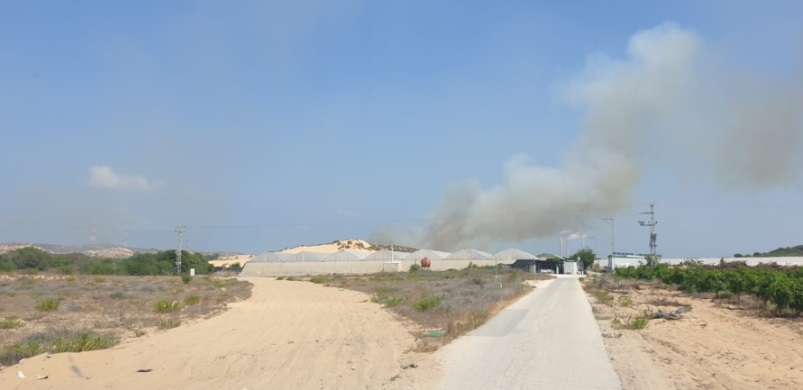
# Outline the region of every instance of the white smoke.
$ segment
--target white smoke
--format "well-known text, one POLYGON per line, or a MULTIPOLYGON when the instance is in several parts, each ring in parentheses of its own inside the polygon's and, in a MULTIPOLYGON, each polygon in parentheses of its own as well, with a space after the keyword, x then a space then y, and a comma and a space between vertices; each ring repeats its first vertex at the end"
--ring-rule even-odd
POLYGON ((472 181, 448 191, 442 204, 431 216, 428 230, 416 245, 445 250, 467 247, 480 248, 497 241, 517 241, 555 235, 567 228, 580 228, 601 216, 614 214, 629 204, 629 196, 640 181, 645 153, 655 152, 644 145, 648 140, 666 148, 680 148, 676 158, 685 159, 687 150, 695 163, 707 168, 693 167, 695 172, 708 172, 714 182, 752 187, 780 186, 791 178, 795 160, 800 158, 801 120, 801 84, 799 79, 770 83, 758 77, 730 76, 722 69, 711 66, 704 44, 698 35, 673 24, 664 24, 631 36, 624 61, 599 56, 590 60, 584 72, 565 87, 566 96, 573 105, 584 111, 582 132, 559 167, 547 167, 532 162, 525 156, 515 156, 508 162, 501 186, 487 189, 472 181))

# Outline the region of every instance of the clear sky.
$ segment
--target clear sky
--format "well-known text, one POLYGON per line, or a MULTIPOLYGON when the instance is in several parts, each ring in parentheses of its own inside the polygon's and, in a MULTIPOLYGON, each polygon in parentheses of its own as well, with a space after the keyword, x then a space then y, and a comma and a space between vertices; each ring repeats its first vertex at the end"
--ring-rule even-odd
POLYGON ((796 1, 407 1, 4 1, 0 5, 0 241, 87 244, 94 226, 99 243, 123 244, 127 232, 129 247, 173 248, 176 225, 187 225, 188 247, 195 250, 257 252, 345 238, 381 239, 414 244, 412 237, 444 224, 455 211, 460 239, 493 251, 512 245, 536 253, 557 251, 560 231, 587 232, 587 244, 602 254, 610 250, 610 226, 599 217, 614 215, 617 251, 647 252, 648 230, 636 223, 649 202, 656 202, 659 251, 669 257, 722 256, 803 244, 800 156, 802 100, 793 87, 802 86, 803 3, 796 1), (629 172, 622 185, 592 173, 611 159, 575 157, 602 149, 619 153, 619 144, 609 146, 611 131, 596 119, 631 109, 638 132, 623 135, 636 140, 624 154, 629 172), (695 69, 674 82, 661 73, 668 65, 695 69), (779 155, 788 156, 747 178, 739 173, 779 155), (464 205, 449 191, 471 185, 475 196, 464 205), (751 128, 731 131, 724 119, 733 111, 748 118, 732 126, 751 128), (765 117, 785 128, 764 140, 765 117), (714 151, 722 145, 745 160, 732 161, 714 151), (658 94, 688 82, 674 97, 665 103, 658 94), (546 176, 567 187, 566 192, 552 191, 546 176), (604 204, 589 198, 606 192, 604 204), (780 113, 754 106, 784 107, 780 113), (523 219, 557 223, 520 224, 523 219), (624 94, 623 104, 608 104, 624 94), (543 189, 553 200, 538 197, 543 189), (488 216, 494 223, 475 223, 488 216))

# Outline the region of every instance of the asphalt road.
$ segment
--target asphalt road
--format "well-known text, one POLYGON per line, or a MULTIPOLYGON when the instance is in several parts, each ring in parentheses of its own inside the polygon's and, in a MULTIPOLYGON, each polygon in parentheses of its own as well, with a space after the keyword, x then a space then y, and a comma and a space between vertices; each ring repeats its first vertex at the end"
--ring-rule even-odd
POLYGON ((576 277, 560 277, 543 285, 504 310, 483 326, 446 347, 441 362, 444 376, 438 388, 449 389, 622 389, 621 384, 606 353, 601 335, 588 302, 576 277))

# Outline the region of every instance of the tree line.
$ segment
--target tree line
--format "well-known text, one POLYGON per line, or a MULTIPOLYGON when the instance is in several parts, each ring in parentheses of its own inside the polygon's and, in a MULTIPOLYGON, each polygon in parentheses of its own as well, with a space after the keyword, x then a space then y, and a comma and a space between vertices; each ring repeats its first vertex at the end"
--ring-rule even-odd
MULTIPOLYGON (((176 271, 176 250, 161 251, 154 253, 137 253, 126 259, 101 259, 78 253, 68 254, 53 254, 34 247, 25 247, 0 255, 0 272, 26 271, 31 272, 51 272, 65 274, 122 275, 174 275, 176 271)), ((207 274, 212 268, 208 257, 198 253, 182 251, 181 273, 188 273, 190 268, 194 268, 197 274, 207 274)))
POLYGON ((799 316, 803 308, 803 267, 761 266, 749 267, 742 263, 730 267, 725 262, 719 267, 705 266, 700 264, 690 263, 683 266, 670 266, 664 263, 653 267, 643 265, 636 267, 624 267, 616 268, 615 275, 626 278, 645 280, 658 280, 662 283, 679 286, 685 293, 696 293, 709 292, 714 293, 717 298, 723 293, 731 293, 739 300, 742 294, 748 294, 758 297, 766 304, 771 304, 776 311, 781 312, 791 310, 799 316))

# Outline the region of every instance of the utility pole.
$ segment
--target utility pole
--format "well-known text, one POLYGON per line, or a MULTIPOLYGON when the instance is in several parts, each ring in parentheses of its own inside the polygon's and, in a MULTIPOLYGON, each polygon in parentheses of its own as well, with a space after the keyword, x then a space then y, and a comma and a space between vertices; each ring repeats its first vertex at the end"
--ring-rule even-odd
POLYGON ((176 231, 178 234, 178 250, 176 254, 176 275, 180 275, 181 271, 182 243, 184 230, 185 226, 181 225, 182 226, 178 226, 176 231))
POLYGON ((657 236, 655 232, 655 226, 659 223, 655 220, 654 203, 649 204, 649 211, 640 213, 641 214, 646 214, 650 216, 649 222, 639 221, 640 226, 646 226, 650 227, 650 254, 654 260, 658 260, 655 258, 657 246, 656 242, 657 236))
POLYGON ((615 253, 615 249, 614 230, 615 232, 614 223, 614 217, 605 217, 607 218, 602 218, 602 220, 610 222, 611 234, 611 254, 615 253))

